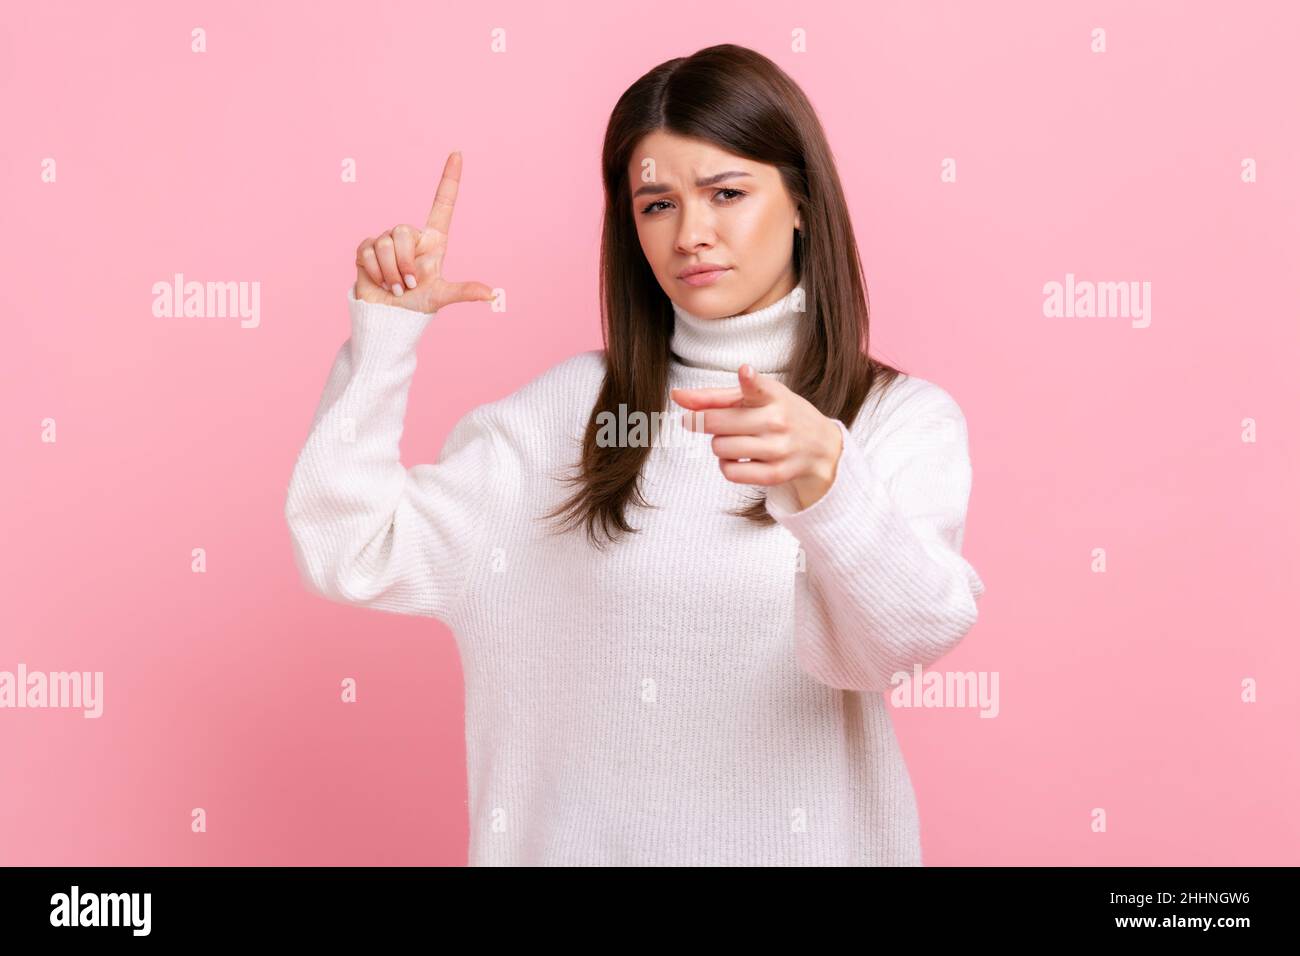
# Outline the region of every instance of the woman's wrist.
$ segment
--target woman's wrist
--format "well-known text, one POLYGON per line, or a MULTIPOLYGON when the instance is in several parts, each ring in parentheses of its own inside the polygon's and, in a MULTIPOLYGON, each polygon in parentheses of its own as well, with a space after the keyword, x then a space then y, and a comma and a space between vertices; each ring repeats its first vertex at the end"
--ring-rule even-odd
POLYGON ((805 473, 792 479, 790 483, 802 510, 812 506, 826 494, 833 485, 843 450, 843 437, 839 426, 833 419, 825 418, 824 441, 818 442, 821 453, 812 456, 805 473))

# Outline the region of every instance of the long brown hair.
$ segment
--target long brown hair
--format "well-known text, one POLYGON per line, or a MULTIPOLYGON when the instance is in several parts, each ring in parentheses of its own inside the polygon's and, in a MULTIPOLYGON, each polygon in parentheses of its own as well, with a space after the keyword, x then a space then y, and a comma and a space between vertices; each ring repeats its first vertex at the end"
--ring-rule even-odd
MULTIPOLYGON (((662 63, 637 80, 619 99, 608 122, 602 153, 605 205, 600 258, 600 283, 606 375, 586 429, 578 474, 564 480, 581 487, 544 518, 562 517, 565 529, 584 523, 589 540, 598 548, 627 532, 640 532, 626 520, 626 505, 653 507, 641 494, 639 475, 652 446, 615 447, 598 443, 598 414, 620 406, 650 415, 667 410, 673 308, 643 255, 632 216, 628 170, 632 152, 645 136, 657 130, 708 141, 735 155, 776 167, 800 211, 801 226, 794 241, 794 270, 804 287, 806 314, 784 383, 827 416, 851 424, 873 387, 885 388, 901 371, 869 357, 869 307, 861 262, 841 185, 822 126, 801 88, 768 57, 739 45, 721 44, 662 63)), ((774 523, 766 510, 764 494, 733 515, 763 524, 774 523)))

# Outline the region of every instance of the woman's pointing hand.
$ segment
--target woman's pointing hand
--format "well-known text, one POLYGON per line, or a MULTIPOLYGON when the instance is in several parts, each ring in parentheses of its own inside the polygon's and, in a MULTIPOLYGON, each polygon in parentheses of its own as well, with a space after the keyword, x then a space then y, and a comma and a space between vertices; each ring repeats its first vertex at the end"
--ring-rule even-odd
POLYGON ((687 429, 713 434, 711 448, 725 477, 734 483, 771 486, 790 482, 803 509, 818 501, 833 484, 842 448, 842 435, 836 422, 821 413, 816 407, 778 381, 757 373, 748 363, 739 369, 739 387, 727 388, 672 389, 671 398, 687 410, 682 420, 687 429))

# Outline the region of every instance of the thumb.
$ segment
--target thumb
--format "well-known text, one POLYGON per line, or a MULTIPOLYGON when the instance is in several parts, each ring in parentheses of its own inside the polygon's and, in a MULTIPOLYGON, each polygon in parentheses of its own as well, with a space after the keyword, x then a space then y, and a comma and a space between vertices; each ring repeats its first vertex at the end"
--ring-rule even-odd
POLYGON ((448 283, 449 301, 458 302, 485 301, 493 299, 495 294, 492 288, 481 282, 466 282, 448 283))
POLYGON ((763 405, 773 400, 774 396, 770 384, 770 380, 759 374, 750 364, 746 363, 740 367, 738 373, 742 395, 742 404, 749 406, 763 405))

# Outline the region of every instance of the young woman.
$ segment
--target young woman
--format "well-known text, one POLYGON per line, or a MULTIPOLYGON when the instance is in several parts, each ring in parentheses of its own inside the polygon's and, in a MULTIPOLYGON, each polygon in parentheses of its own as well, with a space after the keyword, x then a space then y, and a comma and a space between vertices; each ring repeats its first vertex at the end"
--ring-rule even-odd
POLYGON ((403 467, 398 450, 418 344, 433 315, 450 305, 491 299, 486 283, 448 281, 440 272, 462 169, 459 153, 450 155, 425 227, 398 226, 358 247, 356 284, 348 293, 352 333, 338 353, 288 491, 286 511, 297 563, 308 587, 331 600, 442 620, 457 637, 466 683, 471 865, 920 865, 917 807, 884 697, 897 679, 949 652, 974 624, 983 583, 960 552, 971 479, 964 415, 944 389, 868 358, 868 310, 858 250, 830 150, 812 107, 794 82, 765 56, 727 44, 658 65, 622 94, 609 123, 602 156, 606 201, 601 260, 604 349, 571 356, 505 398, 473 409, 455 426, 436 463, 403 467), (673 441, 636 423, 671 410, 668 424, 690 418, 673 441))

